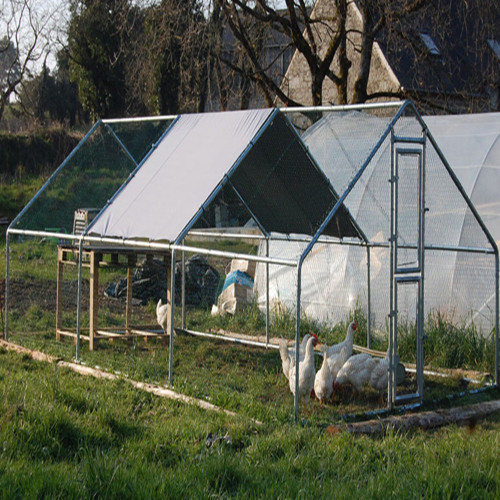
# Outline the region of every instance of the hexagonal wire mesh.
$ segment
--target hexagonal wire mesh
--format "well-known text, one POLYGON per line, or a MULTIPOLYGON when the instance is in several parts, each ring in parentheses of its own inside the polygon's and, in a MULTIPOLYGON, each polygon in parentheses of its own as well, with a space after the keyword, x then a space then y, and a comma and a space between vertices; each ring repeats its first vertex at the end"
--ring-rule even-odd
POLYGON ((95 127, 78 146, 51 178, 45 188, 12 226, 13 229, 18 229, 72 233, 75 209, 83 208, 102 209, 108 201, 152 148, 155 143, 173 121, 169 119, 144 122, 125 122, 108 124, 99 121, 95 127))
MULTIPOLYGON (((410 107, 394 122, 398 108, 382 107, 378 109, 366 107, 362 110, 308 111, 287 114, 287 118, 297 127, 307 148, 282 124, 270 129, 265 139, 258 142, 245 159, 244 166, 231 180, 232 184, 249 202, 244 208, 232 193, 219 203, 231 204, 236 226, 240 225, 253 211, 282 233, 288 233, 287 227, 302 227, 301 233, 315 234, 336 200, 322 182, 325 175, 338 195, 347 191, 345 205, 370 243, 370 270, 367 249, 357 245, 338 245, 339 241, 325 236, 313 249, 304 263, 302 282, 302 310, 306 316, 330 323, 344 320, 357 306, 367 311, 368 281, 371 286, 371 323, 384 330, 390 310, 390 262, 389 239, 391 235, 391 125, 394 136, 420 138, 425 128, 410 107), (306 206, 306 214, 294 209, 277 220, 273 215, 273 205, 286 202, 292 206, 294 198, 306 206), (304 190, 293 190, 290 180, 298 177, 304 190), (305 164, 315 175, 302 175, 305 164)), ((437 149, 427 140, 423 155, 425 163, 425 314, 438 310, 459 319, 473 320, 487 333, 495 320, 495 260, 490 243, 475 215, 456 186, 437 149)), ((15 227, 21 229, 71 228, 75 208, 86 206, 101 208, 125 180, 150 147, 172 121, 167 120, 146 126, 135 123, 105 126, 101 123, 66 163, 63 170, 16 223, 15 227)), ((400 155, 401 182, 398 186, 398 233, 402 244, 397 264, 410 265, 417 260, 415 248, 418 238, 418 203, 416 157, 400 155)), ((282 302, 293 311, 296 304, 296 271, 271 265, 270 298, 282 302)), ((280 238, 271 241, 270 255, 297 259, 306 248, 307 240, 293 241, 280 238)), ((344 219, 333 219, 323 233, 355 236, 355 231, 338 230, 344 219)), ((263 266, 259 266, 255 282, 260 304, 264 301, 262 280, 263 266)), ((215 213, 207 215, 203 227, 214 225, 215 213)), ((401 309, 401 313, 411 317, 410 311, 401 309)), ((356 243, 348 238, 341 243, 356 243)))

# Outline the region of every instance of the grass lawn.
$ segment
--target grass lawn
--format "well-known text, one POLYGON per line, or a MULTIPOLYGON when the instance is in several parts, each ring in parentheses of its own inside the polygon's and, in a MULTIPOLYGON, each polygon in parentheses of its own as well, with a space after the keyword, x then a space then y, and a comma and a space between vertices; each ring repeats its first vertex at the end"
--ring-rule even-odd
MULTIPOLYGON (((497 415, 469 427, 452 426, 435 431, 392 432, 375 438, 325 434, 326 426, 365 417, 366 411, 383 411, 385 406, 376 392, 366 387, 356 398, 348 392, 325 406, 314 400, 301 413, 300 423, 295 423, 292 396, 283 374, 278 351, 178 334, 174 343, 174 390, 236 412, 236 417, 161 398, 131 387, 124 378, 164 385, 168 382, 168 347, 161 340, 100 342, 97 350, 90 352, 86 342, 81 343, 81 362, 121 375, 121 381, 98 380, 0 348, 0 497, 5 498, 210 498, 489 498, 500 498, 500 462, 498 455, 500 420, 497 415)), ((52 245, 34 247, 27 243, 14 247, 11 257, 10 341, 72 361, 76 352, 72 340, 55 341, 55 264, 52 245)), ((430 368, 453 367, 456 355, 450 357, 444 347, 460 348, 460 367, 492 372, 492 340, 479 338, 473 330, 458 329, 438 316, 428 318, 426 355, 430 368)), ((468 390, 482 386, 457 377, 426 377, 424 410, 500 398, 498 388, 468 395, 468 390)), ((240 315, 212 318, 208 309, 189 310, 187 327, 198 331, 223 330, 262 335, 265 323, 255 306, 240 315)), ((124 324, 124 303, 107 301, 99 310, 100 325, 124 324)), ((346 324, 328 330, 305 320, 302 331, 314 330, 329 344, 344 339, 346 324)), ((273 319, 271 334, 293 337, 294 316, 284 314, 273 319)), ((75 322, 75 305, 69 299, 75 292, 75 274, 67 273, 67 300, 64 304, 64 323, 75 322)), ((134 307, 134 323, 153 323, 155 304, 134 307)), ((411 362, 413 341, 411 328, 400 344, 402 360, 411 362)), ((366 320, 355 310, 360 324, 354 342, 362 345, 366 336, 366 320)), ((410 373, 400 390, 413 393, 416 384, 410 373)), ((119 277, 113 270, 102 274, 102 285, 119 277)), ((374 348, 385 350, 384 340, 374 339, 374 348)), ((85 311, 81 322, 88 325, 88 315, 85 311)))
MULTIPOLYGON (((346 434, 327 435, 320 425, 298 425, 284 418, 268 419, 264 426, 257 426, 244 417, 232 417, 157 397, 133 388, 124 381, 97 380, 74 374, 69 370, 0 349, 0 497, 7 498, 287 498, 498 498, 500 493, 500 465, 498 457, 500 422, 498 417, 479 423, 473 428, 452 426, 433 432, 390 433, 378 438, 358 437, 346 434)), ((235 387, 243 382, 234 380, 235 387)))

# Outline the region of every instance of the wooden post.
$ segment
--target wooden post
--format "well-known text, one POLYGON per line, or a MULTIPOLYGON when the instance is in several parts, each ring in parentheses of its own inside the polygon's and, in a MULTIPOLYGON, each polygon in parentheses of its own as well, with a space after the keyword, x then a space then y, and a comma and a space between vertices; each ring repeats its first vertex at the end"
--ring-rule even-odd
POLYGON ((126 335, 130 335, 130 331, 132 310, 133 281, 133 274, 134 268, 136 264, 136 260, 135 255, 131 255, 128 257, 127 274, 127 282, 126 305, 126 335))
POLYGON ((64 257, 64 253, 62 247, 58 246, 57 265, 56 305, 56 340, 60 342, 60 330, 62 327, 62 290, 64 274, 64 265, 63 261, 64 257))
POLYGON ((89 342, 89 350, 94 350, 94 338, 96 333, 98 320, 98 312, 99 306, 98 297, 99 275, 99 262, 101 258, 100 254, 91 251, 90 254, 90 307, 89 342))

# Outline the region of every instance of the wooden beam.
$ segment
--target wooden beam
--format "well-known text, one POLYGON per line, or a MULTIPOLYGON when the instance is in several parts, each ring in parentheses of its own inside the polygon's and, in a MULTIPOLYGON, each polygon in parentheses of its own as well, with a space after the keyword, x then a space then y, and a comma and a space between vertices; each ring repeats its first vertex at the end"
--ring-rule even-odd
POLYGON ((132 307, 133 285, 133 272, 134 270, 129 261, 129 265, 127 267, 126 303, 126 322, 125 326, 127 335, 130 335, 130 328, 132 312, 132 307))
POLYGON ((94 350, 95 346, 95 333, 97 329, 98 318, 99 302, 98 292, 99 282, 99 261, 101 260, 100 255, 92 251, 90 253, 90 300, 89 311, 90 315, 89 336, 90 337, 89 344, 89 350, 94 350))
POLYGON ((64 275, 64 266, 63 259, 64 253, 62 248, 58 246, 57 263, 57 271, 56 294, 56 340, 60 342, 60 335, 59 330, 62 326, 62 290, 64 275))
MULTIPOLYGON (((67 362, 55 357, 47 355, 41 352, 32 350, 0 339, 0 345, 9 350, 15 351, 22 354, 27 354, 33 359, 40 361, 45 361, 57 364, 58 367, 62 367, 70 369, 75 372, 83 375, 90 376, 100 379, 114 380, 118 380, 122 379, 130 383, 133 387, 156 395, 188 404, 197 406, 203 409, 222 413, 234 417, 239 416, 234 412, 224 409, 206 401, 182 394, 166 388, 142 382, 138 382, 131 379, 125 378, 112 373, 71 362, 67 362)), ((262 425, 262 422, 249 418, 249 420, 258 425, 262 425)))

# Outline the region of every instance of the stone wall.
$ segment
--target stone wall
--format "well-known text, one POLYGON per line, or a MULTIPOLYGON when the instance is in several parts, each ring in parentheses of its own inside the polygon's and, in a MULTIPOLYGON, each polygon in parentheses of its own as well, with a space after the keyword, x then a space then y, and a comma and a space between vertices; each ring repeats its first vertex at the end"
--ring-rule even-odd
MULTIPOLYGON (((311 75, 306 61, 303 55, 296 51, 283 81, 282 88, 292 99, 304 105, 312 105, 311 86, 311 75)), ((400 84, 391 69, 377 43, 374 43, 368 86, 368 93, 381 92, 397 92, 400 88, 400 84)), ((350 103, 352 97, 354 82, 357 75, 360 63, 360 54, 354 49, 361 44, 361 33, 350 32, 347 50, 348 58, 352 63, 348 78, 348 97, 350 103)), ((335 7, 330 0, 318 0, 311 15, 312 18, 321 19, 332 18, 334 14, 332 11, 335 7)), ((362 31, 362 17, 354 2, 349 2, 347 29, 362 31)), ((336 86, 326 77, 323 86, 323 104, 338 104, 336 86)), ((322 24, 318 24, 314 27, 316 40, 329 40, 328 28, 322 24)), ((334 60, 332 67, 334 72, 338 72, 338 60, 334 60)), ((395 100, 389 98, 379 100, 395 100)), ((328 20, 323 23, 328 25, 328 20)))

